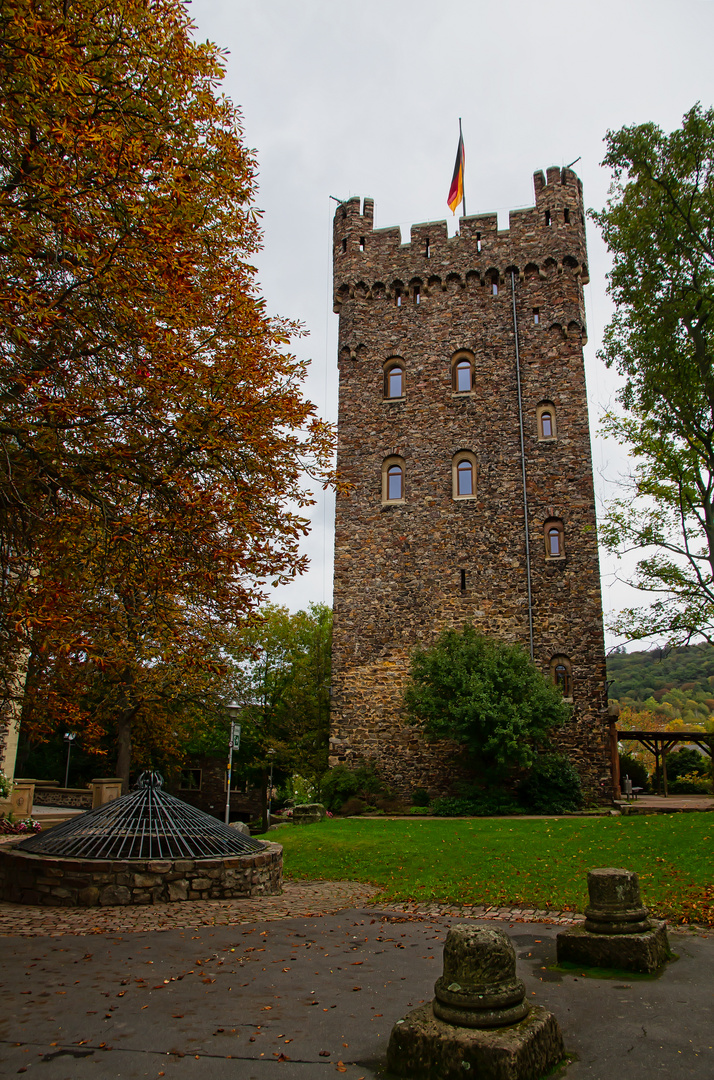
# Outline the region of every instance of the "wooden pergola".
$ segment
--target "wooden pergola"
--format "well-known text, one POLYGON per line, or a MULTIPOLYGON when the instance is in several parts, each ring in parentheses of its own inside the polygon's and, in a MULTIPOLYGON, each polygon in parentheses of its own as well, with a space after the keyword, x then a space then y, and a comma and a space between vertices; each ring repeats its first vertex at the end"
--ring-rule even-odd
POLYGON ((617 800, 621 798, 618 742, 629 741, 637 741, 655 756, 655 771, 657 794, 668 797, 667 782, 666 760, 668 752, 681 743, 695 745, 712 758, 712 747, 714 743, 714 734, 684 729, 676 731, 618 731, 615 720, 611 720, 610 728, 611 757, 614 793, 617 800))

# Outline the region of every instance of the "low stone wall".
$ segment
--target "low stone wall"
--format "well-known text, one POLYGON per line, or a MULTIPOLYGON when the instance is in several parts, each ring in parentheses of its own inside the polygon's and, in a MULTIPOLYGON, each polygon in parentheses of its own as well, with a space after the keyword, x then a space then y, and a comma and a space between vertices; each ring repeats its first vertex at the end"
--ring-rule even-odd
POLYGON ((88 809, 92 807, 93 794, 91 789, 75 789, 36 785, 34 793, 34 805, 88 809))
POLYGON ((282 845, 269 843, 264 850, 242 856, 191 860, 82 860, 40 856, 13 849, 0 850, 0 899, 11 902, 47 906, 85 907, 160 903, 171 901, 238 898, 280 894, 282 887, 282 845))

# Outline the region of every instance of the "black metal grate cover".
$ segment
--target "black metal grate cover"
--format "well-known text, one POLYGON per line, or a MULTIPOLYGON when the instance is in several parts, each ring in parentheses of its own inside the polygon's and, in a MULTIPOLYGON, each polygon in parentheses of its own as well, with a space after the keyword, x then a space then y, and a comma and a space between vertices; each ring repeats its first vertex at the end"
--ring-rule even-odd
POLYGON ((195 859, 244 855, 265 849, 265 844, 230 827, 162 790, 162 777, 157 773, 142 773, 134 791, 113 801, 77 816, 45 832, 38 833, 19 844, 19 848, 32 853, 57 857, 92 859, 167 859, 184 858, 195 859))

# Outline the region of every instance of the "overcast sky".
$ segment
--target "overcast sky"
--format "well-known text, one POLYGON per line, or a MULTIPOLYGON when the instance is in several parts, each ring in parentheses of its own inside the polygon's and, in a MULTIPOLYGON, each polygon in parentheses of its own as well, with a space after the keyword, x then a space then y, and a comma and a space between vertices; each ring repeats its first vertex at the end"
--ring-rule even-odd
MULTIPOLYGON (((695 102, 714 104, 714 2, 710 0, 620 0, 536 0, 409 0, 360 0, 194 0, 190 8, 199 39, 210 39, 228 51, 225 90, 244 112, 246 145, 257 149, 260 172, 259 206, 264 212, 265 247, 256 264, 270 312, 304 322, 310 337, 296 343, 296 353, 313 360, 307 393, 322 415, 334 420, 337 412, 336 317, 331 310, 331 223, 335 205, 328 196, 370 195, 375 200, 375 227, 422 222, 452 217, 446 203, 462 117, 466 154, 467 213, 500 212, 534 203, 532 172, 580 159, 574 167, 583 181, 586 206, 602 208, 611 178, 601 164, 605 131, 650 120, 671 131, 695 102)), ((611 308, 606 293, 608 256, 594 224, 587 224, 591 283, 585 290, 589 337, 586 360, 597 496, 600 506, 628 465, 620 451, 597 437, 599 415, 613 398, 618 383, 595 357, 611 308)), ((311 600, 331 602, 334 499, 329 496, 313 508, 313 530, 304 548, 311 558, 311 572, 274 597, 297 611, 311 600)), ((638 595, 617 582, 613 560, 601 557, 605 614, 638 600, 638 595)))

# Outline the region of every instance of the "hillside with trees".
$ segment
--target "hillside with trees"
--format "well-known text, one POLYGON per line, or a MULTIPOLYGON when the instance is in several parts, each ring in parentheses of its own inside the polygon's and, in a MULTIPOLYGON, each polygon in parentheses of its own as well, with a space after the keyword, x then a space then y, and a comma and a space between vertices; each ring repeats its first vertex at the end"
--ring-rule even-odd
POLYGON ((608 680, 612 680, 609 690, 609 698, 619 701, 621 709, 628 708, 635 712, 646 712, 670 721, 679 720, 686 726, 714 722, 714 647, 705 643, 700 645, 629 653, 617 651, 609 655, 607 661, 608 680))
MULTIPOLYGON (((714 647, 707 643, 694 646, 627 653, 623 650, 612 653, 608 658, 609 697, 620 704, 618 729, 634 731, 676 731, 681 729, 714 732, 714 647)), ((711 763, 698 747, 682 745, 677 751, 668 754, 667 768, 671 794, 705 794, 711 790, 711 763)), ((653 786, 654 756, 639 743, 631 742, 620 756, 621 772, 647 791, 653 786)), ((621 752, 626 744, 620 743, 621 752)))

